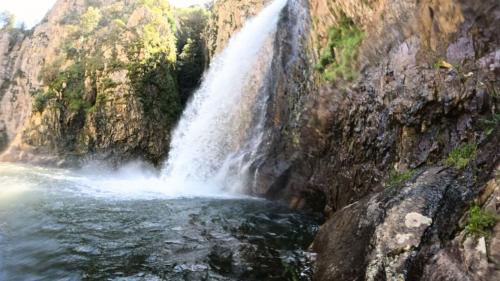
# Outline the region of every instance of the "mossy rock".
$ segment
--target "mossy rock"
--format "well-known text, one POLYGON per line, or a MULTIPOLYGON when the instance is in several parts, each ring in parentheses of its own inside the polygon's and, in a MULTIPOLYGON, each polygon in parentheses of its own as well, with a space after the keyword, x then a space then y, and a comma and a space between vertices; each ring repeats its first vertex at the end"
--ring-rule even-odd
POLYGON ((328 36, 328 42, 326 47, 323 51, 316 68, 322 75, 323 78, 328 81, 332 81, 340 78, 346 80, 353 80, 357 77, 356 68, 359 50, 359 46, 363 40, 364 34, 359 27, 357 27, 351 19, 344 17, 338 26, 334 26, 329 29, 328 36))

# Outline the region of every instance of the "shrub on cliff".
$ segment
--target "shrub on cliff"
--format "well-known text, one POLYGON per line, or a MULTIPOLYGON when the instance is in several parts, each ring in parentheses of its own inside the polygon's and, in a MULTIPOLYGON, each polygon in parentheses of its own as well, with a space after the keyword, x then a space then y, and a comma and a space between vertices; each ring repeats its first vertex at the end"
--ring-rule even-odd
POLYGON ((474 206, 470 209, 467 224, 465 228, 467 235, 473 235, 488 236, 490 230, 494 227, 498 220, 495 216, 484 211, 478 206, 474 206))
POLYGON ((316 69, 322 73, 325 80, 331 81, 340 78, 347 80, 353 80, 356 75, 356 65, 358 53, 358 48, 364 36, 363 32, 356 26, 352 20, 344 16, 340 23, 336 26, 331 27, 328 33, 328 42, 326 47, 323 51, 316 69))
POLYGON ((33 100, 32 101, 32 111, 35 112, 41 113, 45 109, 47 102, 51 99, 55 96, 51 93, 46 93, 41 90, 39 90, 32 93, 33 100))
POLYGON ((176 9, 175 12, 178 24, 177 33, 177 46, 178 58, 176 66, 177 68, 177 81, 182 101, 184 104, 191 94, 199 85, 206 63, 206 48, 203 36, 210 14, 205 8, 192 8, 176 9))
POLYGON ((387 187, 393 187, 398 185, 410 179, 415 175, 417 171, 415 170, 411 170, 403 171, 401 172, 394 169, 395 170, 390 171, 389 176, 389 178, 387 182, 387 187))
POLYGON ((451 151, 451 152, 445 162, 446 162, 447 165, 455 167, 457 169, 463 169, 467 166, 471 159, 475 157, 477 149, 477 145, 473 143, 471 144, 465 144, 458 147, 451 151))

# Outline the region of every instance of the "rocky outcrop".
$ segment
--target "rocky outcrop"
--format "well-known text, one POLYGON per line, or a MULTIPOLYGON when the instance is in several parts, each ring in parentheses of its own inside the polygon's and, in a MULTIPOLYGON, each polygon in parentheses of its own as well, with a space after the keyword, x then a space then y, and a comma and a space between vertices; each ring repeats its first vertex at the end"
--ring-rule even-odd
MULTIPOLYGON (((489 191, 483 191, 484 181, 492 175, 473 175, 472 169, 462 174, 445 167, 432 167, 424 169, 404 184, 396 188, 390 188, 349 205, 334 213, 330 219, 320 230, 312 248, 319 253, 315 274, 316 280, 494 280, 499 273, 498 269, 500 264, 494 258, 496 254, 495 241, 498 234, 495 229, 492 236, 485 236, 467 232, 464 228, 471 223, 466 211, 477 196, 487 198, 490 213, 498 215, 494 190, 498 189, 498 180, 494 179, 487 183, 489 191)), ((482 160, 477 163, 476 169, 496 169, 490 165, 496 156, 486 155, 492 148, 490 144, 479 156, 482 160)), ((478 200, 476 204, 485 203, 478 200)), ((498 142, 498 137, 493 141, 498 142)))
MULTIPOLYGON (((281 17, 275 45, 275 56, 267 90, 270 94, 266 119, 266 134, 259 151, 260 157, 252 164, 256 179, 250 193, 288 202, 290 206, 323 212, 328 219, 316 238, 313 249, 318 253, 315 280, 487 280, 498 272, 495 249, 498 224, 490 237, 466 232, 469 214, 475 203, 497 214, 496 197, 490 192, 498 161, 498 109, 500 41, 494 30, 500 23, 498 2, 492 1, 402 1, 298 0, 289 2, 281 17)), ((226 33, 237 29, 239 25, 229 25, 215 21, 226 33)), ((211 36, 216 41, 227 36, 211 36)), ((224 44, 218 42, 212 50, 224 44)))
MULTIPOLYGON (((368 280, 435 279, 424 272, 438 274, 430 268, 438 249, 450 248, 454 260, 464 248, 462 243, 450 247, 451 241, 460 241, 460 219, 465 216, 494 174, 499 155, 498 146, 499 39, 493 28, 500 23, 498 2, 490 1, 479 3, 471 1, 317 1, 291 1, 282 14, 269 86, 270 97, 267 115, 267 137, 261 147, 261 156, 253 165, 256 177, 251 193, 286 201, 293 207, 306 208, 323 212, 329 219, 315 242, 318 259, 316 279, 321 280, 368 280), (410 180, 409 184, 395 189, 387 189, 410 180), (309 7, 310 15, 299 13, 309 7), (297 5, 304 9, 293 9, 297 5)), ((464 274, 468 262, 458 261, 453 276, 464 274)), ((468 278, 481 281, 479 273, 468 278)), ((442 266, 437 272, 446 275, 442 266)))
MULTIPOLYGON (((353 81, 338 79, 332 83, 324 80, 321 73, 317 70, 312 73, 313 86, 302 83, 303 87, 294 86, 297 79, 309 76, 293 71, 294 67, 289 65, 277 76, 284 77, 277 87, 268 120, 274 120, 269 126, 274 138, 271 156, 260 170, 271 171, 280 165, 281 171, 272 172, 269 178, 274 179, 280 178, 283 194, 266 183, 258 193, 278 193, 280 198, 289 191, 296 190, 307 192, 314 190, 326 195, 325 202, 334 210, 351 203, 383 186, 389 170, 395 168, 400 171, 440 162, 455 148, 464 143, 476 143, 485 137, 487 131, 480 120, 495 120, 497 104, 496 93, 498 69, 494 60, 498 45, 491 29, 491 22, 498 22, 495 14, 484 12, 494 10, 491 3, 478 6, 464 3, 461 14, 468 15, 447 40, 429 39, 429 35, 418 31, 405 33, 401 30, 414 27, 413 22, 425 17, 417 13, 406 24, 394 23, 400 29, 388 29, 388 37, 374 37, 375 32, 366 32, 358 58, 359 77, 353 81), (387 48, 385 56, 371 57, 379 45, 387 48), (464 45, 460 52, 456 51, 461 42, 476 38, 477 42, 464 45), (438 65, 441 60, 455 64, 450 69, 438 65), (438 40, 443 46, 430 47, 429 42, 438 40), (475 14, 483 14, 492 18, 476 19, 475 14), (478 34, 470 34, 479 29, 485 32, 478 34), (486 46, 480 42, 490 42, 486 46)), ((358 24, 363 28, 390 24, 376 16, 369 24, 362 13, 358 24)), ((307 62, 314 65, 315 58, 319 52, 315 47, 302 55, 302 66, 307 62)), ((305 38, 311 42, 321 41, 322 31, 316 31, 312 19, 313 31, 305 38)), ((433 12, 437 24, 449 25, 441 17, 448 17, 448 13, 433 12)), ((423 7, 409 5, 404 12, 408 14, 421 11, 423 7)), ((349 6, 343 11, 339 3, 343 16, 349 13, 349 6)), ((288 53, 284 44, 282 53, 288 53)), ((305 71, 314 68, 299 67, 305 71)), ((331 18, 335 18, 335 12, 331 11, 331 18)), ((311 6, 320 5, 312 1, 311 6)))
POLYGON ((244 23, 250 18, 256 15, 264 6, 270 2, 270 0, 246 0, 242 1, 224 0, 217 0, 212 9, 212 16, 211 16, 204 36, 208 47, 209 57, 212 57, 223 49, 232 35, 243 26, 244 23))
POLYGON ((0 130, 4 127, 5 137, 3 142, 7 143, 13 140, 16 135, 23 126, 26 120, 31 115, 31 92, 42 86, 39 78, 43 65, 47 62, 54 60, 64 39, 68 35, 68 30, 61 27, 58 23, 69 8, 73 6, 77 9, 81 8, 82 1, 59 1, 55 8, 50 11, 45 19, 37 28, 32 31, 22 31, 17 29, 0 31, 0 100, 0 130))
MULTIPOLYGON (((197 62, 203 64, 203 60, 198 53, 203 54, 202 44, 193 55, 196 38, 191 38, 195 28, 173 27, 184 23, 175 19, 167 0, 151 1, 132 1, 126 4, 115 0, 93 2, 74 0, 59 0, 44 21, 14 47, 0 53, 5 53, 5 65, 2 69, 9 73, 11 82, 5 89, 0 116, 0 123, 7 128, 7 140, 0 139, 0 144, 10 142, 10 147, 2 156, 2 160, 50 163, 70 163, 90 157, 117 161, 141 158, 157 164, 163 160, 168 152, 170 132, 176 121, 189 94, 191 84, 179 80, 188 79, 199 80, 202 71, 195 71, 197 62), (177 45, 174 29, 183 32, 181 41, 177 45), (177 64, 177 53, 181 55, 181 64, 177 64), (178 89, 178 84, 182 85, 182 94, 178 89), (189 41, 191 48, 184 48, 189 41)), ((191 10, 178 12, 182 16, 199 25, 198 29, 203 29, 205 12, 196 10, 197 17, 190 17, 191 10)))

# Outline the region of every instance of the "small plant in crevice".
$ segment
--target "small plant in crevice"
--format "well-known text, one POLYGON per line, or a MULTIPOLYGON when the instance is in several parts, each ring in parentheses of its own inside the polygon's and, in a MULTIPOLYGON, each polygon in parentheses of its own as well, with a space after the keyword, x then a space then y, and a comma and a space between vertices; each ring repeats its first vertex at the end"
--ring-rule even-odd
POLYGON ((500 125, 500 113, 496 113, 490 118, 492 119, 481 119, 480 121, 482 128, 483 128, 486 135, 490 135, 493 131, 494 129, 500 125))
POLYGON ((394 169, 392 170, 391 170, 389 174, 389 178, 387 182, 387 187, 393 187, 410 179, 415 175, 417 171, 415 170, 411 170, 403 171, 401 172, 394 169))
POLYGON ((468 219, 466 224, 465 229, 467 235, 489 236, 489 231, 497 224, 498 218, 494 215, 484 211, 477 205, 472 207, 469 211, 468 219))
POLYGON ((32 112, 37 112, 42 113, 45 108, 49 100, 53 99, 55 98, 55 94, 51 91, 45 92, 42 90, 38 90, 30 94, 33 96, 32 105, 32 112))
POLYGON ((352 80, 356 78, 355 68, 358 56, 358 48, 363 39, 364 34, 359 27, 356 26, 352 20, 344 16, 339 25, 330 28, 328 34, 328 42, 326 47, 322 53, 319 62, 316 66, 316 70, 322 73, 324 80, 331 81, 340 78, 347 80, 352 80))
POLYGON ((477 144, 473 143, 469 144, 465 144, 458 147, 452 150, 448 156, 448 157, 445 162, 448 165, 460 170, 466 168, 469 163, 476 155, 477 149, 477 144))

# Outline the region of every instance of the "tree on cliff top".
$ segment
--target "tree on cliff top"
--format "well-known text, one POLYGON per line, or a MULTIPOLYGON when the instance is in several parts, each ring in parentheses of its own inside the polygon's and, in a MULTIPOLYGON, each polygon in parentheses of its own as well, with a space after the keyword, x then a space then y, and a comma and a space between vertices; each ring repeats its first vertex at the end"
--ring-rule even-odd
POLYGON ((15 23, 15 15, 8 11, 2 11, 4 12, 0 13, 0 29, 3 30, 9 30, 13 28, 15 23))

